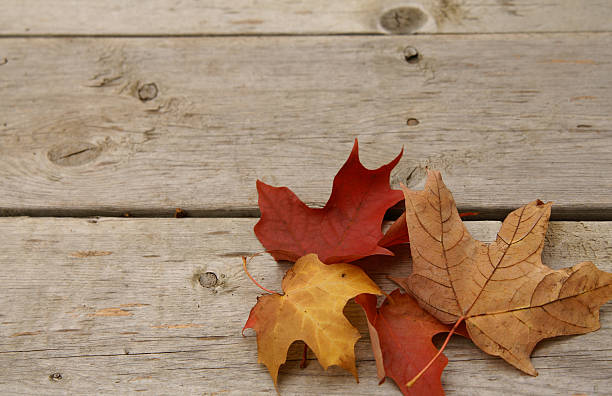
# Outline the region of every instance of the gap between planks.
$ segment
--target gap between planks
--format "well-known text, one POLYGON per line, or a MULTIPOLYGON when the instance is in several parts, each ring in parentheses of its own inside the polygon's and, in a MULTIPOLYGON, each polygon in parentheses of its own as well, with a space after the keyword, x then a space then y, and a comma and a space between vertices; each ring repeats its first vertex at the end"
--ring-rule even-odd
MULTIPOLYGON (((162 219, 175 217, 176 209, 181 209, 183 218, 230 219, 234 218, 259 219, 262 215, 258 209, 247 208, 243 209, 211 210, 180 208, 168 208, 132 209, 128 208, 118 209, 100 209, 46 208, 25 209, 5 208, 0 207, 0 218, 18 218, 22 217, 43 218, 139 218, 162 219)), ((585 209, 557 208, 553 205, 550 221, 612 221, 612 212, 606 208, 593 207, 585 209)), ((520 207, 519 204, 515 207, 502 208, 478 207, 457 208, 460 213, 477 213, 477 214, 464 217, 462 221, 503 221, 508 214, 520 207)), ((394 221, 405 211, 403 206, 397 205, 387 211, 383 220, 394 221)))
POLYGON ((481 33, 475 32, 448 32, 401 34, 379 33, 372 32, 368 33, 339 32, 335 33, 258 33, 254 34, 242 33, 189 34, 0 34, 0 40, 5 39, 72 39, 76 38, 123 39, 128 39, 132 38, 137 39, 158 38, 162 39, 185 38, 236 38, 259 37, 265 38, 286 37, 395 37, 402 37, 409 38, 417 35, 421 37, 467 36, 497 36, 538 35, 597 34, 607 34, 612 33, 612 30, 587 30, 565 31, 560 30, 550 31, 534 31, 507 32, 499 31, 485 32, 481 33))

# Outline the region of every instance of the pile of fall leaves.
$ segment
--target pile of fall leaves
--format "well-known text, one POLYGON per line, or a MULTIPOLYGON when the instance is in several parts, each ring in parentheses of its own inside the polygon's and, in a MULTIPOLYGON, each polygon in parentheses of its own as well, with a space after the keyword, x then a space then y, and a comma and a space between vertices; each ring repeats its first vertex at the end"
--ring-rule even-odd
POLYGON ((590 261, 554 271, 542 263, 541 256, 552 205, 536 200, 510 213, 502 224, 494 243, 486 244, 471 237, 463 223, 451 193, 437 171, 429 171, 424 190, 415 192, 402 185, 403 192, 389 187, 390 172, 400 160, 401 153, 392 162, 375 170, 366 169, 360 162, 356 140, 353 150, 334 180, 331 196, 324 208, 309 208, 288 188, 270 186, 257 181, 261 217, 254 232, 265 248, 275 259, 295 262, 282 281, 283 294, 272 293, 259 297, 243 329, 252 328, 257 332, 258 361, 266 365, 276 386, 279 368, 285 361, 289 347, 295 340, 302 340, 313 350, 323 369, 335 364, 357 376, 354 346, 360 335, 343 314, 343 307, 354 296, 365 312, 380 381, 391 376, 404 395, 444 395, 440 375, 449 360, 441 353, 453 333, 468 337, 486 353, 500 357, 527 374, 538 375, 529 358, 539 340, 562 335, 587 333, 599 329, 599 307, 612 297, 612 274, 600 271, 590 261), (413 264, 412 274, 406 278, 392 278, 401 288, 385 295, 359 266, 347 263, 372 255, 393 255, 388 247, 409 242, 413 264), (406 212, 383 235, 381 229, 385 211, 405 199, 406 212), (440 351, 432 344, 432 336, 445 332, 450 333, 440 351), (377 294, 387 296, 381 306, 377 308, 377 294))

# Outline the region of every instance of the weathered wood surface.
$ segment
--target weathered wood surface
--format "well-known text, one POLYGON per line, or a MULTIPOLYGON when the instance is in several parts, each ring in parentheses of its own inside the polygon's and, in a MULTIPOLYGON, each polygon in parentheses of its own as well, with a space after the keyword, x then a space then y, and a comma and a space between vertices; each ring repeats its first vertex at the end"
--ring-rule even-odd
MULTIPOLYGON (((255 219, 65 219, 1 218, 0 231, 3 241, 0 259, 0 389, 7 394, 123 394, 141 391, 147 394, 270 394, 275 392, 265 367, 256 363, 256 340, 251 332, 244 338, 239 334, 259 291, 242 273, 240 255, 262 249, 252 232, 255 219), (215 273, 219 283, 202 287, 198 278, 207 272, 215 273)), ((444 385, 449 395, 550 395, 582 393, 592 396, 608 394, 612 386, 612 366, 610 343, 612 335, 612 304, 608 303, 601 310, 602 330, 582 336, 562 337, 540 343, 532 356, 539 377, 528 377, 497 358, 484 354, 465 340, 453 340, 447 352, 450 362, 444 374, 444 385)), ((391 379, 378 388, 364 317, 354 303, 346 311, 364 336, 356 346, 361 384, 356 384, 351 375, 335 367, 325 373, 313 359, 305 370, 299 370, 300 348, 296 344, 290 355, 291 361, 281 369, 280 388, 283 394, 345 394, 364 395, 397 393, 391 379)), ((547 238, 543 261, 556 269, 590 259, 603 270, 612 271, 612 222, 552 222, 547 238)), ((362 264, 387 292, 395 288, 383 274, 407 275, 410 267, 405 250, 398 249, 399 258, 369 259, 362 264)), ((249 269, 266 286, 277 290, 287 266, 263 257, 254 260, 249 269)), ((467 222, 468 228, 478 238, 492 241, 500 224, 496 222, 467 222)))
POLYGON ((530 0, 365 0, 348 0, 336 1, 314 0, 306 2, 284 1, 218 0, 198 1, 152 0, 141 2, 118 0, 69 0, 59 1, 37 0, 3 0, 0 15, 0 35, 129 35, 232 34, 323 34, 424 33, 544 32, 608 31, 612 29, 608 0, 566 0, 562 1, 530 0))
POLYGON ((364 164, 377 167, 395 156, 404 144, 404 157, 392 176, 392 183, 418 186, 424 179, 426 165, 441 170, 461 209, 478 211, 497 220, 508 210, 537 198, 556 201, 552 216, 558 219, 612 219, 612 158, 612 120, 609 113, 612 94, 612 33, 578 34, 409 36, 377 37, 260 37, 88 39, 0 39, 0 85, 3 91, 0 100, 0 211, 5 215, 118 215, 129 210, 134 215, 168 216, 179 206, 195 216, 257 216, 256 178, 275 185, 289 185, 308 205, 322 205, 327 200, 333 176, 347 157, 355 136, 360 139, 364 164), (422 56, 415 64, 405 61, 403 53, 405 46, 414 46, 422 56), (407 125, 407 118, 417 118, 419 125, 407 125))

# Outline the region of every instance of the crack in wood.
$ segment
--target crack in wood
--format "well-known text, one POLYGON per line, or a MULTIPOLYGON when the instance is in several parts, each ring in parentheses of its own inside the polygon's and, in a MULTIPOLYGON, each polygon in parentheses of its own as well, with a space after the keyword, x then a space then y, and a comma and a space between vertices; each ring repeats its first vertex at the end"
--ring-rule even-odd
POLYGON ((93 148, 89 147, 91 148, 86 148, 79 151, 74 152, 60 157, 58 158, 63 159, 68 158, 73 156, 78 155, 87 151, 91 150, 93 148))

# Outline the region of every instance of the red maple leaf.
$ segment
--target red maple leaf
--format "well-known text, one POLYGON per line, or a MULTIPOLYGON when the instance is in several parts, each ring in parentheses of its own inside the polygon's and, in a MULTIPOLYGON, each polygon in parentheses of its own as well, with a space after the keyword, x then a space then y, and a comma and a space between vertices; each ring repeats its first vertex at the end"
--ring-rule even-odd
POLYGON ((379 245, 383 247, 388 247, 404 243, 409 243, 409 238, 406 220, 406 216, 405 211, 390 227, 386 232, 383 237, 379 242, 379 245))
POLYGON ((402 192, 398 190, 392 190, 389 185, 390 172, 400 160, 403 150, 393 161, 375 170, 369 170, 361 164, 358 154, 358 143, 355 139, 354 147, 348 159, 334 179, 332 193, 324 208, 309 208, 287 187, 272 187, 258 180, 257 185, 261 218, 255 227, 255 234, 266 249, 276 260, 296 261, 300 257, 315 252, 324 263, 350 262, 368 256, 377 254, 394 255, 390 251, 377 244, 382 237, 381 226, 385 211, 403 199, 402 192))
MULTIPOLYGON (((441 374, 448 362, 447 358, 442 354, 436 359, 428 370, 409 389, 405 384, 420 372, 435 355, 438 351, 432 342, 432 337, 437 334, 450 331, 450 326, 443 324, 421 308, 418 304, 410 295, 401 293, 397 288, 383 303, 380 308, 376 308, 376 296, 369 294, 362 294, 356 297, 356 302, 360 304, 366 313, 372 346, 377 364, 379 381, 382 383, 387 376, 394 380, 404 395, 445 395, 441 383, 441 374)), ((467 336, 466 327, 460 328, 456 333, 467 336)))

